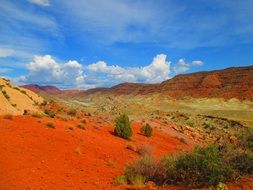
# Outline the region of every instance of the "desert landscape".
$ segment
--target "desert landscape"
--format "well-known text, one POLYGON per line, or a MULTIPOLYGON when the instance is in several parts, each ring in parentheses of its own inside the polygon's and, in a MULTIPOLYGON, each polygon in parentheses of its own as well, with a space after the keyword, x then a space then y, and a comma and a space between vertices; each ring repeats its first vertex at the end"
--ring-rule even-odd
MULTIPOLYGON (((209 76, 214 76, 213 72, 188 74, 184 77, 177 76, 156 86, 126 83, 107 89, 77 90, 61 90, 53 86, 41 86, 37 85, 15 86, 6 79, 1 78, 1 90, 0 147, 1 156, 0 160, 1 172, 0 186, 2 190, 14 189, 174 189, 209 188, 253 189, 252 166, 252 135, 253 113, 252 91, 253 83, 253 67, 246 68, 233 68, 215 72, 219 81, 206 82, 209 76), (230 159, 237 159, 236 164, 241 164, 232 175, 224 172, 212 174, 215 182, 197 177, 196 181, 187 181, 193 174, 190 168, 182 179, 178 177, 171 181, 167 181, 166 172, 160 164, 156 163, 160 159, 168 157, 175 158, 180 155, 187 155, 196 150, 196 146, 209 147, 212 143, 224 149, 234 147, 229 151, 234 151, 230 159), (117 125, 116 118, 120 118, 124 114, 130 118, 129 123, 133 133, 128 137, 117 135, 115 129, 117 125), (226 78, 228 74, 240 77, 235 82, 227 83, 226 78), (183 83, 185 77, 191 78, 193 82, 186 87, 183 83), (148 125, 152 129, 151 134, 143 131, 143 127, 148 125), (147 159, 143 166, 135 165, 140 159, 147 159), (155 167, 162 167, 160 173, 155 173, 155 167), (234 89, 241 88, 240 95, 234 89), (173 85, 168 89, 166 94, 166 85, 173 85), (132 167, 131 172, 126 169, 132 167), (154 159, 154 165, 150 165, 154 159), (214 175, 225 175, 220 177, 214 175)), ((211 173, 220 171, 211 168, 211 173)))
POLYGON ((210 1, 200 0, 182 1, 176 0, 0 0, 0 190, 253 190, 253 0, 214 0, 210 1))

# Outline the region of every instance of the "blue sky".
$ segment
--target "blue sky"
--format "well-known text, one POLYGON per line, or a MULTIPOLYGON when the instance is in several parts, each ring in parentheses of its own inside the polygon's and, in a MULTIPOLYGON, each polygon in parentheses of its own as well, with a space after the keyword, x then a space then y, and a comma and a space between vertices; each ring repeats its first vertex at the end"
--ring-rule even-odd
POLYGON ((77 0, 73 1, 65 0, 0 0, 0 76, 8 77, 18 84, 35 83, 45 85, 49 84, 58 86, 62 88, 90 88, 102 86, 111 86, 123 82, 157 83, 170 78, 178 74, 206 70, 220 69, 235 66, 242 66, 253 65, 253 0, 214 0, 210 1, 202 0, 94 0, 77 0))

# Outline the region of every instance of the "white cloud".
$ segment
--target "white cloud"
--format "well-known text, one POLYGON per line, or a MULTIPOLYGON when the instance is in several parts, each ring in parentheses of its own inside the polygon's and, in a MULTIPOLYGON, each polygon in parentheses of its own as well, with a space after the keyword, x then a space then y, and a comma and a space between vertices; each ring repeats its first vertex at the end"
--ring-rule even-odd
POLYGON ((194 66, 201 66, 205 63, 204 62, 200 60, 195 60, 197 61, 192 61, 191 65, 194 66))
POLYGON ((56 62, 50 55, 47 55, 43 56, 34 56, 34 57, 33 61, 26 65, 29 72, 28 76, 24 76, 20 77, 20 82, 30 83, 47 84, 58 85, 62 87, 77 87, 83 83, 84 81, 83 69, 81 64, 80 64, 76 61, 67 61, 69 62, 63 64, 61 63, 56 62))
POLYGON ((30 2, 36 4, 40 6, 45 6, 43 7, 50 6, 50 2, 47 0, 27 0, 30 2))
POLYGON ((117 75, 121 74, 125 72, 125 69, 122 68, 116 65, 117 66, 112 65, 114 66, 108 66, 106 62, 102 61, 99 61, 96 63, 88 65, 88 69, 91 71, 96 72, 101 72, 113 75, 117 75))
POLYGON ((158 83, 169 78, 170 68, 170 62, 166 61, 166 55, 162 54, 160 54, 155 57, 150 65, 142 67, 133 67, 125 68, 115 65, 117 66, 108 66, 104 61, 100 61, 96 63, 88 65, 88 70, 92 72, 99 73, 103 73, 109 75, 108 77, 115 81, 112 82, 131 82, 152 83, 158 83))
MULTIPOLYGON (((20 76, 20 82, 27 83, 31 83, 56 85, 63 88, 83 88, 106 87, 115 85, 121 83, 125 82, 146 83, 159 83, 170 78, 171 78, 171 74, 176 74, 184 72, 188 70, 192 65, 187 63, 184 59, 179 59, 178 63, 173 68, 173 72, 171 72, 171 62, 167 60, 167 56, 164 54, 157 54, 153 59, 151 63, 145 66, 141 67, 122 67, 118 65, 109 65, 103 61, 99 61, 95 63, 83 66, 75 60, 71 60, 65 63, 60 63, 54 59, 51 55, 38 56, 34 56, 34 60, 26 65, 29 72, 27 76, 20 76)), ((196 65, 196 63, 200 64, 201 61, 193 61, 196 65)))
POLYGON ((186 63, 185 59, 181 59, 183 58, 179 59, 179 60, 176 66, 173 67, 174 72, 177 74, 177 73, 181 73, 185 72, 190 69, 190 64, 186 63))

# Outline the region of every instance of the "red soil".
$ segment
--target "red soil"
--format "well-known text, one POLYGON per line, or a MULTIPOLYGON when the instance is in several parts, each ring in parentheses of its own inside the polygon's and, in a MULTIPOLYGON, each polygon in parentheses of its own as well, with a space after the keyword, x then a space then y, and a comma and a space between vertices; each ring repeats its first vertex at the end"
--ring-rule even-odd
MULTIPOLYGON (((112 126, 105 125, 97 122, 96 118, 87 117, 88 124, 85 124, 86 130, 81 130, 75 126, 80 122, 76 120, 68 121, 62 121, 58 119, 40 118, 36 118, 29 116, 17 116, 10 120, 1 118, 0 119, 0 190, 25 190, 31 189, 33 190, 42 189, 58 190, 71 189, 75 190, 80 189, 90 190, 95 189, 121 189, 124 187, 117 187, 113 185, 113 181, 116 176, 122 174, 125 164, 133 161, 139 157, 136 153, 126 148, 128 141, 117 137, 112 134, 113 130, 112 126), (55 129, 47 127, 45 123, 50 122, 55 123, 55 129), (67 129, 71 126, 75 129, 73 130, 67 129), (99 129, 95 128, 100 125, 99 129)), ((135 132, 132 140, 135 145, 146 143, 153 145, 155 156, 160 156, 165 154, 179 151, 179 149, 190 149, 190 145, 183 144, 178 140, 170 135, 154 130, 154 136, 150 138, 138 134, 140 124, 135 123, 133 126, 135 132)))

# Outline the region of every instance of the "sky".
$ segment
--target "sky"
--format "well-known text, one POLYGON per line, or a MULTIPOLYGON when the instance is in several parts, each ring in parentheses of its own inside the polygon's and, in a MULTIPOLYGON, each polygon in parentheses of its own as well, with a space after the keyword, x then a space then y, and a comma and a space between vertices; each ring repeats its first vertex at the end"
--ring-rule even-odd
POLYGON ((99 87, 108 87, 125 82, 152 83, 159 83, 179 74, 228 68, 232 67, 253 65, 253 0, 173 0, 76 0, 72 1, 66 0, 0 0, 0 76, 7 77, 17 84, 55 85, 63 89, 85 89, 99 87))

